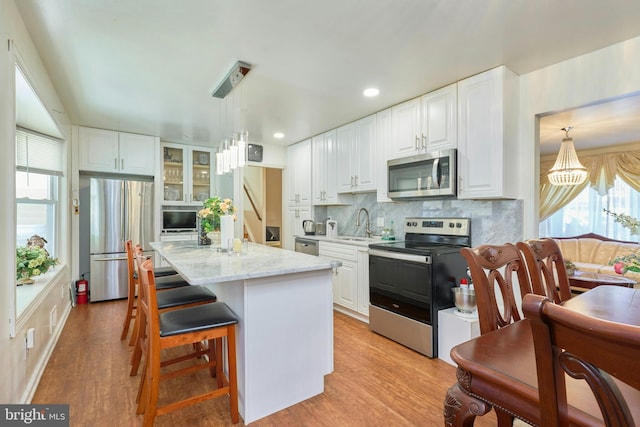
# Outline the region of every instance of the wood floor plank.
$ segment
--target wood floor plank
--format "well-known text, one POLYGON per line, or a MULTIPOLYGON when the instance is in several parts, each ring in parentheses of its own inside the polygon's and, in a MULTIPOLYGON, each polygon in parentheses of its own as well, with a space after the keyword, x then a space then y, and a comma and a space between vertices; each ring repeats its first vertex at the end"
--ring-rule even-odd
MULTIPOLYGON (((454 368, 441 360, 428 358, 370 331, 367 325, 343 314, 335 312, 334 317, 334 372, 326 377, 324 393, 255 422, 250 426, 265 427, 300 426, 321 427, 443 426, 443 403, 446 390, 456 381, 454 368)), ((141 424, 142 416, 135 416, 135 399, 139 378, 128 375, 131 348, 119 339, 121 324, 126 308, 126 301, 121 300, 77 306, 73 309, 39 384, 32 403, 69 403, 71 427, 133 426, 141 424)), ((198 426, 215 427, 232 426, 228 412, 228 398, 223 398, 202 403, 157 418, 155 426, 198 426)), ((190 393, 207 389, 214 381, 205 370, 198 373, 169 381, 161 387, 160 399, 172 399, 183 391, 190 393)), ((496 422, 492 413, 475 421, 478 427, 494 426, 496 422)), ((235 426, 244 426, 242 421, 235 426)))

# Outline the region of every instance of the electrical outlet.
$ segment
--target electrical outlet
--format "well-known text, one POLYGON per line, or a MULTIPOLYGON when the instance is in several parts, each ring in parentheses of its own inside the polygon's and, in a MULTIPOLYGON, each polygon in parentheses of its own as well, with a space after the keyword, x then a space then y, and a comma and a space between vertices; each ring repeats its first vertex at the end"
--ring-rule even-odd
POLYGON ((376 223, 378 227, 384 227, 385 224, 384 217, 377 217, 377 221, 376 223))

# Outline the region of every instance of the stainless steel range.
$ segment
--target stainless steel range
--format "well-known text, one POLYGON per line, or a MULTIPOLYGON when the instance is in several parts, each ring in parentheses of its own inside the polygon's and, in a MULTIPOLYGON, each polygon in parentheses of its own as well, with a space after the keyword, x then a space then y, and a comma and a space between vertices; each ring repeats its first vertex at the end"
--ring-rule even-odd
POLYGON ((438 310, 454 306, 451 288, 457 286, 461 278, 466 278, 467 263, 460 254, 460 248, 470 246, 470 218, 406 218, 404 223, 405 241, 369 245, 370 300, 369 323, 371 330, 389 338, 430 357, 437 357, 437 330, 438 310))

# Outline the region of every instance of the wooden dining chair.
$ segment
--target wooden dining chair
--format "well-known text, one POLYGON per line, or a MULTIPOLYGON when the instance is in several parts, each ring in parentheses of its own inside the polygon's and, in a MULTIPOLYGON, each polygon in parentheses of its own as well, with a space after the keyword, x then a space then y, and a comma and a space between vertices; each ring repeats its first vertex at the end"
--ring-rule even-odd
POLYGON ((541 414, 541 425, 548 427, 569 426, 568 413, 569 409, 565 374, 575 379, 584 380, 590 388, 601 411, 605 425, 611 427, 629 427, 635 425, 629 409, 640 407, 640 378, 636 368, 640 359, 640 326, 636 326, 599 319, 569 309, 554 303, 548 298, 538 295, 526 295, 523 301, 524 316, 531 321, 535 351, 541 414))
POLYGON ((524 242, 518 242, 516 245, 521 252, 525 261, 530 279, 532 289, 534 294, 545 296, 556 303, 561 303, 571 298, 572 295, 569 282, 564 259, 561 251, 555 240, 548 238, 541 239, 531 239, 524 242))
MULTIPOLYGON (((483 245, 473 248, 461 248, 461 253, 467 262, 474 287, 481 334, 485 334, 506 326, 521 319, 514 292, 514 286, 518 286, 522 296, 532 291, 524 263, 516 246, 509 243, 502 245, 483 245), (497 295, 501 296, 503 308, 499 308, 497 295)), ((515 417, 507 412, 495 407, 496 414, 499 427, 511 427, 515 417)))
POLYGON ((474 286, 481 334, 493 331, 521 319, 513 288, 518 285, 521 295, 531 292, 531 287, 524 263, 515 245, 507 243, 503 245, 483 245, 473 248, 461 248, 461 253, 466 260, 469 268, 474 286), (499 308, 497 295, 501 296, 503 307, 499 308))
POLYGON ((228 395, 229 399, 231 421, 235 424, 239 421, 236 364, 236 349, 235 326, 239 320, 224 302, 217 302, 160 313, 157 307, 157 295, 152 260, 144 260, 139 267, 141 281, 140 292, 140 317, 146 330, 146 337, 144 341, 145 367, 139 389, 137 414, 144 413, 143 426, 148 427, 152 426, 156 416, 168 413, 206 400, 228 395), (159 389, 161 381, 187 374, 191 374, 200 369, 209 369, 212 376, 216 377, 216 388, 201 394, 170 403, 162 406, 158 406, 159 389), (160 368, 189 360, 188 356, 176 357, 171 362, 161 360, 161 352, 167 349, 198 343, 205 341, 209 344, 205 350, 195 352, 197 364, 189 364, 185 367, 168 372, 160 368), (225 375, 223 367, 223 340, 226 336, 227 350, 226 357, 229 375, 225 375), (198 357, 206 354, 207 358, 198 357))

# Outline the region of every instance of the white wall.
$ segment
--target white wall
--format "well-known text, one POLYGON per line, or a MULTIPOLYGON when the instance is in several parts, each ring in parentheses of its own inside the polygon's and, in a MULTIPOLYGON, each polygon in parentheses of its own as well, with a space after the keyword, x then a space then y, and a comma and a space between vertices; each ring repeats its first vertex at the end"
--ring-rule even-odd
MULTIPOLYGON (((19 14, 13 0, 0 0, 0 94, 0 138, 3 156, 0 156, 0 197, 5 203, 0 204, 0 241, 6 243, 0 246, 0 329, 0 360, 5 362, 0 389, 0 403, 22 403, 29 400, 50 352, 61 329, 70 304, 63 294, 69 284, 68 269, 62 268, 57 280, 39 297, 37 310, 28 309, 16 326, 16 338, 10 338, 10 327, 7 321, 11 315, 9 302, 14 296, 14 288, 10 285, 15 283, 15 246, 6 242, 15 242, 15 203, 10 202, 15 199, 15 127, 14 72, 16 57, 20 60, 35 91, 50 112, 59 111, 52 114, 65 134, 69 135, 70 125, 61 103, 19 14), (26 354, 24 338, 27 328, 36 328, 36 347, 26 354), (53 305, 57 305, 58 324, 54 331, 49 332, 49 314, 53 305), (15 49, 9 50, 7 40, 13 40, 15 49)), ((61 230, 61 241, 70 242, 70 236, 67 226, 61 230)), ((61 248, 60 258, 68 260, 70 252, 68 245, 61 248)), ((68 193, 68 186, 62 189, 63 197, 68 193)))
POLYGON ((539 170, 538 121, 536 115, 570 109, 640 91, 640 37, 623 42, 520 76, 520 116, 519 123, 520 169, 523 173, 521 182, 520 197, 525 200, 524 213, 524 238, 530 238, 538 236, 539 200, 539 170))

